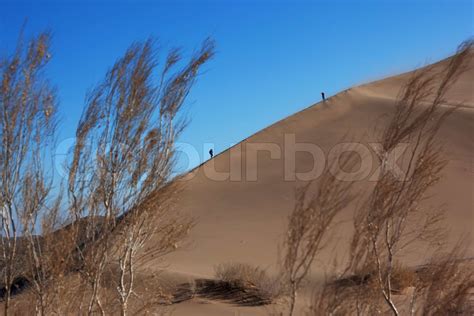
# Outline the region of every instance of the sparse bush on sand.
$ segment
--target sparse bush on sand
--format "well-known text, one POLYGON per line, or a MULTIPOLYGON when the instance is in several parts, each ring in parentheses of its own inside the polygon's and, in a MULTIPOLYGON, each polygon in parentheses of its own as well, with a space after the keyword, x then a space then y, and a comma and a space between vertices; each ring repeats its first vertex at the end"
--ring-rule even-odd
POLYGON ((94 225, 89 225, 87 232, 91 237, 88 247, 80 253, 84 263, 80 271, 84 287, 90 294, 85 309, 89 315, 94 312, 104 313, 104 307, 101 301, 101 292, 103 275, 111 264, 119 268, 113 286, 123 315, 127 314, 135 292, 137 269, 151 259, 155 260, 175 250, 180 242, 187 234, 193 223, 192 219, 179 213, 173 206, 180 191, 180 182, 174 181, 172 173, 175 160, 175 142, 186 124, 180 114, 183 105, 203 65, 214 55, 214 44, 212 40, 205 40, 201 47, 187 62, 183 61, 179 49, 170 50, 162 65, 157 59, 159 51, 153 39, 130 45, 125 53, 106 74, 103 80, 88 94, 83 114, 76 130, 76 141, 72 149, 72 158, 68 167, 69 172, 67 189, 70 215, 74 222, 83 217, 104 219, 102 231, 96 235, 94 225))
POLYGON ((251 290, 264 301, 268 303, 272 302, 280 296, 282 291, 280 280, 274 277, 269 276, 267 272, 259 267, 253 266, 249 264, 241 263, 223 263, 215 266, 215 276, 217 280, 227 283, 230 287, 245 291, 251 290))
POLYGON ((350 247, 350 258, 347 269, 336 278, 327 282, 317 294, 311 311, 316 315, 352 314, 363 315, 378 313, 422 315, 450 315, 454 313, 464 314, 469 307, 469 291, 473 289, 473 267, 465 264, 463 273, 460 268, 465 254, 458 244, 448 257, 435 256, 425 268, 432 273, 419 274, 401 265, 405 252, 421 247, 440 253, 439 245, 443 246, 446 240, 447 233, 443 225, 444 211, 434 208, 421 209, 420 202, 426 199, 428 190, 438 182, 446 162, 442 157, 440 144, 436 143, 436 135, 445 120, 458 106, 446 105, 445 94, 466 69, 473 52, 473 42, 469 41, 463 44, 442 70, 433 65, 417 71, 407 83, 398 99, 393 117, 381 134, 381 149, 379 155, 381 168, 378 181, 364 202, 356 209, 354 221, 354 232, 350 247), (409 143, 410 147, 404 157, 405 174, 401 180, 388 169, 390 152, 401 143, 409 143), (403 293, 407 287, 412 287, 411 293, 403 293))
MULTIPOLYGON (((9 56, 0 56, 0 240, 0 294, 3 301, 3 313, 8 316, 12 292, 17 292, 29 284, 35 294, 37 311, 44 314, 44 307, 49 299, 44 289, 62 265, 62 261, 52 261, 50 249, 52 244, 47 245, 48 236, 58 225, 59 197, 52 193, 54 189, 52 173, 49 168, 52 161, 52 151, 54 147, 57 122, 57 101, 55 89, 49 82, 45 74, 45 69, 50 61, 50 34, 42 33, 25 43, 20 39, 15 51, 9 56), (44 234, 44 238, 37 238, 36 234, 39 230, 44 234)), ((62 248, 62 243, 58 242, 56 249, 62 248)))
POLYGON ((181 187, 172 174, 175 161, 175 141, 187 123, 180 114, 187 96, 200 73, 200 68, 214 55, 214 42, 206 39, 199 50, 187 61, 183 60, 179 49, 172 49, 161 63, 155 42, 151 40, 134 43, 87 95, 83 112, 78 124, 70 159, 65 163, 68 173, 65 183, 55 183, 51 169, 56 128, 57 101, 55 91, 45 76, 44 69, 50 59, 48 34, 44 32, 24 46, 21 38, 13 55, 0 58, 0 289, 4 315, 10 315, 11 294, 28 287, 34 295, 36 315, 67 314, 59 298, 72 297, 73 313, 86 314, 107 314, 118 306, 121 310, 113 313, 128 314, 132 300, 139 301, 136 281, 138 268, 151 259, 155 260, 176 249, 193 224, 192 219, 177 212, 174 205, 181 187), (80 277, 70 287, 66 281, 73 274, 80 277))

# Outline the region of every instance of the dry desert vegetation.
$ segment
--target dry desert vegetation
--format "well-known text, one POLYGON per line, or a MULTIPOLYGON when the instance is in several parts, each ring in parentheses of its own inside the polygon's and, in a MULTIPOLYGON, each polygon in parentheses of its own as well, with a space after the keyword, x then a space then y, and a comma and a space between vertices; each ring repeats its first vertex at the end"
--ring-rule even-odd
POLYGON ((162 55, 153 40, 133 44, 87 95, 73 145, 65 165, 68 174, 62 179, 55 178, 52 163, 59 122, 58 99, 45 71, 50 59, 50 34, 43 33, 28 41, 20 40, 12 54, 0 60, 0 208, 1 212, 0 303, 4 315, 115 315, 377 315, 472 315, 474 283, 472 229, 474 102, 472 92, 474 53, 471 40, 463 43, 451 58, 408 73, 349 89, 266 128, 186 174, 175 176, 173 167, 176 160, 175 141, 187 124, 181 109, 203 65, 214 56, 214 43, 208 39, 188 61, 183 59, 178 48, 162 55), (283 173, 289 165, 296 174, 313 169, 313 159, 303 152, 280 159, 262 149, 256 162, 248 161, 257 144, 272 144, 285 151, 284 144, 289 134, 301 143, 316 144, 325 152, 331 152, 319 177, 308 181, 299 177, 289 181, 283 173), (238 165, 246 167, 238 182, 228 177, 215 179, 238 165), (371 144, 367 157, 355 155, 354 144, 371 144), (365 158, 373 162, 365 176, 354 179, 365 158), (393 163, 399 164, 401 172, 394 172, 393 163))

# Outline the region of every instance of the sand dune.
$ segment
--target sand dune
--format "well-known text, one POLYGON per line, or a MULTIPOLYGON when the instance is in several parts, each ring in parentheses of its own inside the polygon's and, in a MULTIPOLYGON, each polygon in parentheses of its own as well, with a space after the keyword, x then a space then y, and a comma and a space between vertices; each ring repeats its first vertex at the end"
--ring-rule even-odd
MULTIPOLYGON (((297 153, 295 159, 284 157, 285 137, 295 137, 297 143, 317 144, 326 154, 337 144, 345 140, 355 141, 366 144, 380 140, 376 127, 382 127, 391 115, 398 92, 411 73, 407 73, 346 90, 268 127, 195 169, 186 178, 185 189, 179 203, 179 208, 197 218, 197 224, 190 236, 190 245, 166 258, 171 270, 191 278, 212 277, 214 265, 224 262, 247 262, 275 271, 277 259, 277 247, 281 242, 288 214, 293 207, 295 190, 303 181, 285 180, 285 158, 290 165, 294 162, 297 173, 313 169, 313 157, 307 153, 297 153), (267 151, 258 152, 256 165, 249 159, 254 153, 255 146, 272 149, 274 157, 267 151), (233 174, 230 179, 225 176, 231 169, 233 174)), ((450 117, 440 131, 439 140, 444 145, 446 157, 449 161, 442 180, 432 192, 433 196, 425 205, 444 205, 448 213, 447 223, 451 229, 453 240, 464 234, 471 233, 474 226, 473 214, 474 178, 474 99, 473 95, 474 59, 471 53, 470 68, 459 80, 448 95, 447 106, 461 102, 465 105, 450 117)), ((176 315, 254 315, 265 314, 262 308, 238 307, 224 303, 193 300, 176 306, 176 315)), ((341 257, 344 253, 343 241, 349 238, 351 231, 350 219, 353 210, 350 206, 342 215, 347 222, 342 224, 335 237, 335 243, 325 257, 320 258, 313 272, 315 279, 322 275, 336 252, 341 257)), ((411 254, 409 260, 419 263, 426 260, 426 254, 421 248, 418 252, 411 254)), ((356 189, 363 190, 370 187, 371 182, 366 178, 356 183, 356 189)), ((151 263, 149 269, 160 269, 160 263, 151 263)), ((449 60, 443 60, 434 67, 443 67, 449 60)), ((468 255, 474 255, 472 243, 468 255)))

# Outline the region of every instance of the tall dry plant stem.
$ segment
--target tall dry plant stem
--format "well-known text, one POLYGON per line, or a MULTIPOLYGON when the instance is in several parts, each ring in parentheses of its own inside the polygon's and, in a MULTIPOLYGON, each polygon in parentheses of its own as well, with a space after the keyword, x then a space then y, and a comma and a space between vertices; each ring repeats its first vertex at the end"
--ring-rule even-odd
POLYGON ((191 219, 177 216, 170 205, 178 185, 170 183, 175 155, 174 142, 186 124, 183 118, 179 116, 184 102, 199 73, 200 68, 214 55, 213 41, 206 40, 199 51, 185 64, 181 59, 179 49, 172 50, 165 59, 159 75, 155 77, 158 67, 158 52, 153 41, 133 44, 107 73, 104 80, 93 89, 87 98, 87 102, 76 132, 76 143, 72 152, 73 158, 69 166, 68 193, 71 216, 77 222, 82 218, 88 218, 85 231, 90 246, 83 248, 77 247, 83 262, 82 275, 91 292, 87 313, 92 314, 96 306, 102 313, 104 309, 101 299, 101 284, 104 273, 110 264, 117 264, 120 272, 117 281, 117 293, 123 314, 127 313, 129 300, 133 292, 135 271, 145 256, 138 260, 137 255, 142 254, 147 244, 146 253, 163 254, 169 252, 186 233, 191 224, 191 219))
POLYGON ((44 289, 47 277, 42 268, 42 248, 35 236, 41 223, 40 219, 45 213, 54 214, 57 210, 57 204, 52 197, 53 179, 51 172, 52 162, 51 150, 53 146, 56 127, 56 117, 57 107, 55 91, 46 78, 44 70, 50 59, 49 45, 50 37, 48 33, 42 33, 25 44, 21 37, 13 54, 9 56, 0 58, 0 227, 0 273, 1 279, 0 288, 3 292, 5 316, 10 313, 10 302, 14 283, 22 274, 27 273, 35 276, 34 289, 36 296, 38 313, 43 315, 46 303, 44 289), (23 251, 19 252, 20 243, 23 251))

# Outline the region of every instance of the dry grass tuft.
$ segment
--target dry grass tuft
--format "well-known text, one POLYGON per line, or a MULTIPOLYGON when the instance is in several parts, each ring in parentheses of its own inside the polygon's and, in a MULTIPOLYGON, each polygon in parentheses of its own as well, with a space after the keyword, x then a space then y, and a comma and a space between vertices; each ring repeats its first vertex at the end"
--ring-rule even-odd
POLYGON ((225 263, 215 266, 215 277, 220 281, 227 283, 231 288, 243 291, 251 291, 255 293, 263 300, 268 303, 273 301, 279 297, 282 291, 281 284, 279 280, 268 275, 266 271, 258 267, 242 263, 225 263))

